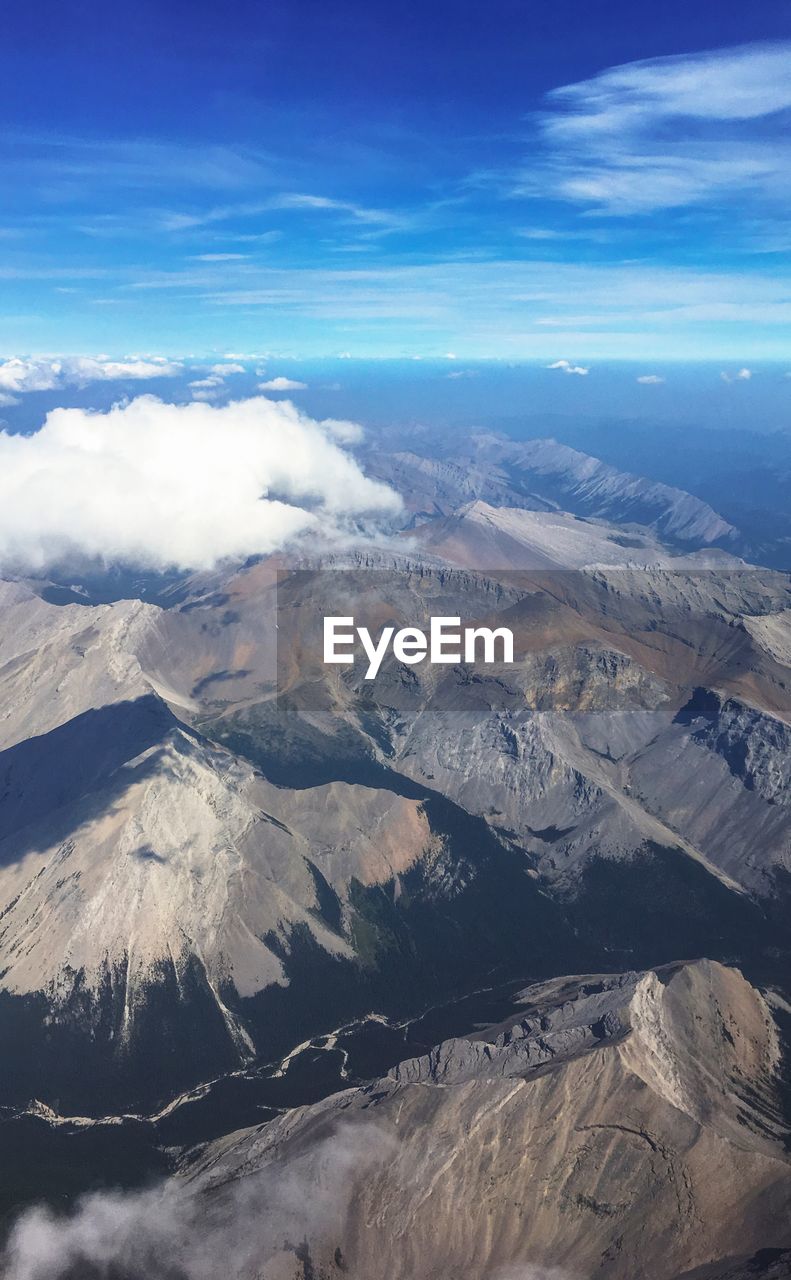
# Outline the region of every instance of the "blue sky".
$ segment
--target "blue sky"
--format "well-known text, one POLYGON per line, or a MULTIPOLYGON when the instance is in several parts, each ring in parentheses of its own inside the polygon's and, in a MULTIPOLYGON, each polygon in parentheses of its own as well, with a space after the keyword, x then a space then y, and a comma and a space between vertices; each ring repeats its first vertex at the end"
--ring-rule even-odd
POLYGON ((0 353, 278 354, 284 356, 443 356, 549 361, 709 359, 740 363, 786 359, 791 315, 788 208, 791 195, 791 13, 785 0, 743 4, 711 0, 643 6, 608 0, 492 0, 486 5, 440 0, 368 2, 143 0, 137 3, 43 2, 7 11, 0 60, 3 137, 0 146, 0 353))

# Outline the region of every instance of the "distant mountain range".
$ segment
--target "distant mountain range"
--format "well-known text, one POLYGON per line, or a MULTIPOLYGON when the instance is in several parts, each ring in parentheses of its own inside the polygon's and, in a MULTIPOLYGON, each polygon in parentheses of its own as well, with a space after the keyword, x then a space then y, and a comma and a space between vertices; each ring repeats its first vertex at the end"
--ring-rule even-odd
POLYGON ((447 513, 467 501, 481 499, 496 505, 539 511, 563 511, 582 517, 608 520, 622 525, 637 524, 675 545, 696 546, 735 545, 739 532, 703 501, 684 491, 618 470, 598 459, 550 439, 514 443, 493 435, 472 436, 451 458, 431 459, 404 452, 383 458, 374 470, 401 490, 416 518, 447 513))

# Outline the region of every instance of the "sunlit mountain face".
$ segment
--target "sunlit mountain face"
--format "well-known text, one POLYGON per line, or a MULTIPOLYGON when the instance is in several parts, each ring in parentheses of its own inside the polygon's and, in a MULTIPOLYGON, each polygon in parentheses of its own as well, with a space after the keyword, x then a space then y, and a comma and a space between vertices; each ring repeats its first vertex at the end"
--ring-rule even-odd
POLYGON ((0 1272, 10 1280, 781 1280, 791 1274, 791 457, 787 203, 791 33, 787 6, 610 6, 445 3, 236 4, 53 6, 9 14, 1 59, 0 343, 0 1272))

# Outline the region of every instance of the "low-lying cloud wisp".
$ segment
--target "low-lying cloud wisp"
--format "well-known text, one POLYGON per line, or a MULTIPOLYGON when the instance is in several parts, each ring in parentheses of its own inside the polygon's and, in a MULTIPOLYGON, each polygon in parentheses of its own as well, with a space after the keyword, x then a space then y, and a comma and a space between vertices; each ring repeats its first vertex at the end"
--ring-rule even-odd
POLYGON ((589 368, 574 364, 566 359, 559 359, 546 366, 549 370, 559 370, 570 375, 587 376, 589 372, 589 368))
POLYGON ((276 376, 259 384, 259 390, 281 392, 306 389, 306 383, 281 376, 276 376))
POLYGON ((83 1198, 70 1216, 56 1215, 43 1206, 25 1211, 14 1227, 1 1265, 5 1280, 82 1280, 89 1276, 122 1276, 129 1280, 247 1280, 266 1274, 266 1264, 280 1262, 307 1258, 312 1247, 332 1251, 343 1243, 343 1226, 356 1181, 369 1167, 386 1159, 393 1140, 373 1125, 341 1127, 310 1151, 289 1161, 277 1161, 243 1178, 232 1180, 204 1196, 201 1184, 172 1181, 135 1192, 94 1193, 83 1198))
POLYGON ((149 395, 100 413, 70 407, 51 411, 40 431, 28 436, 0 433, 0 570, 37 573, 52 566, 90 562, 132 565, 150 570, 210 568, 221 561, 277 551, 305 533, 336 539, 397 514, 401 499, 387 485, 369 479, 345 446, 358 434, 353 424, 309 419, 291 404, 258 397, 218 407, 207 403, 169 404, 149 395))

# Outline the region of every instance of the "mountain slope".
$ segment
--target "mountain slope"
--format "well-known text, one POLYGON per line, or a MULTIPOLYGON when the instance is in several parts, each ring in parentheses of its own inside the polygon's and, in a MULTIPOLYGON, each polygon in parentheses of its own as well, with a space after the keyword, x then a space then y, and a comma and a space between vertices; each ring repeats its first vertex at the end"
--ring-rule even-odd
POLYGON ((788 579, 752 570, 485 573, 407 558, 362 551, 343 560, 279 575, 270 561, 211 576, 171 610, 129 601, 96 607, 46 604, 19 584, 11 586, 8 631, 1 627, 9 745, 0 754, 0 1021, 8 1044, 1 1086, 18 1106, 34 1096, 72 1111, 154 1110, 183 1090, 229 1071, 278 1060, 298 1044, 373 1009, 396 1019, 490 981, 579 967, 644 966, 704 953, 782 968, 786 951, 779 905, 789 864, 786 672, 775 635, 788 607, 788 579), (512 668, 412 667, 388 658, 372 688, 358 666, 339 676, 311 660, 313 630, 346 602, 359 621, 423 623, 434 613, 513 627, 518 659, 512 668), (694 711, 697 688, 720 709, 701 718, 694 711), (275 699, 275 648, 281 652, 280 697, 275 699))
POLYGON ((468 568, 506 570, 541 569, 577 569, 596 566, 688 568, 725 567, 729 559, 726 553, 716 550, 706 554, 700 551, 687 558, 672 553, 657 540, 635 526, 617 526, 601 520, 583 519, 560 512, 529 511, 518 507, 493 507, 480 499, 461 507, 450 515, 426 522, 410 532, 410 537, 425 551, 450 563, 468 568))
POLYGON ((484 439, 473 443, 477 457, 502 468, 522 486, 533 486, 546 499, 558 501, 561 506, 576 513, 614 520, 619 523, 639 523, 664 538, 681 543, 707 545, 732 540, 735 534, 733 527, 701 500, 682 490, 621 471, 595 458, 552 440, 537 440, 511 446, 484 439))
POLYGON ((539 512, 563 512, 622 525, 639 524, 664 541, 686 547, 720 546, 736 551, 739 532, 704 501, 680 489, 625 472, 549 438, 519 442, 492 435, 471 436, 451 457, 430 458, 407 452, 371 457, 370 465, 373 472, 400 490, 415 523, 449 513, 477 499, 497 507, 521 508, 539 512))
MULTIPOLYGON (((185 1172, 221 1220, 241 1197, 250 1209, 275 1166, 286 1180, 298 1178, 307 1202, 304 1251, 315 1273, 369 1280, 425 1280, 453 1275, 465 1280, 511 1273, 507 1268, 559 1268, 562 1274, 629 1280, 669 1280, 697 1266, 791 1243, 791 1166, 781 1144, 786 1132, 778 1098, 778 1037, 765 1002, 735 971, 704 961, 666 973, 558 981, 525 993, 528 1010, 518 1023, 439 1045, 429 1056, 403 1063, 383 1080, 210 1145, 185 1172), (340 1149, 365 1150, 360 1169, 347 1166, 341 1203, 324 1191, 328 1139, 340 1149)), ((237 1275, 271 1277, 303 1275, 290 1249, 277 1244, 275 1230, 237 1275)))

